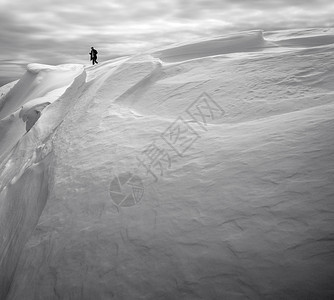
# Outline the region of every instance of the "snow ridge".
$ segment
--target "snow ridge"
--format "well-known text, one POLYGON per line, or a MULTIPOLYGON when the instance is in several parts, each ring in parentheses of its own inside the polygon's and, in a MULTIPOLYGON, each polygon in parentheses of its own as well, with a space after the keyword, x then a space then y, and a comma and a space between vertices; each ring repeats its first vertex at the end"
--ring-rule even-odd
POLYGON ((333 299, 333 204, 334 152, 333 127, 334 90, 333 29, 313 29, 275 32, 249 31, 175 46, 150 53, 108 61, 95 66, 65 65, 60 66, 30 65, 22 79, 10 88, 4 88, 0 106, 0 299, 7 299, 182 299, 333 299), (131 188, 110 192, 110 183, 131 173, 136 174, 145 187, 143 199, 120 208, 112 196, 131 192, 131 188), (161 155, 159 160, 139 163, 139 159, 156 157, 161 155))

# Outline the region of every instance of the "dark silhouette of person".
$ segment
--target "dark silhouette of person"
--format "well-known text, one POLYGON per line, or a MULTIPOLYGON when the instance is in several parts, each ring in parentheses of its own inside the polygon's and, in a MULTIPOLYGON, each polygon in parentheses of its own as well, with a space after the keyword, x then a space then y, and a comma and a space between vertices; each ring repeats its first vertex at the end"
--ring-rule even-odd
POLYGON ((97 56, 98 52, 95 48, 94 50, 94 47, 91 47, 91 52, 89 53, 90 55, 90 61, 91 59, 93 66, 95 63, 98 64, 97 60, 97 56))

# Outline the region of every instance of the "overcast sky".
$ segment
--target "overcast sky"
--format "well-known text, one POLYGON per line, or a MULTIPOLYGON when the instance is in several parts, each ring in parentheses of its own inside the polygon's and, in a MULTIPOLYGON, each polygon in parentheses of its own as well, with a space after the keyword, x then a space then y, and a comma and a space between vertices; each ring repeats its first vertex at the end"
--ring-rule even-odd
POLYGON ((49 64, 72 63, 89 63, 88 53, 92 45, 98 49, 101 61, 117 56, 131 54, 159 46, 204 36, 219 35, 229 32, 242 30, 261 29, 268 30, 290 28, 315 27, 334 27, 334 0, 136 0, 4 0, 0 0, 0 85, 21 75, 26 64, 32 62, 37 62, 49 64))

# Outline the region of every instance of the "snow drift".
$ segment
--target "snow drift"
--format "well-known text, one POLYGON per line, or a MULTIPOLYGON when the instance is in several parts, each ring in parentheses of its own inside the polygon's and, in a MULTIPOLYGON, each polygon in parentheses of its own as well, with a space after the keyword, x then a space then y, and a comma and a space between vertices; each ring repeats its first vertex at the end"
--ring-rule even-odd
POLYGON ((153 55, 157 56, 166 61, 173 62, 209 56, 219 55, 240 52, 249 52, 256 51, 275 46, 275 44, 264 39, 263 35, 263 31, 254 31, 248 32, 232 34, 218 38, 200 41, 195 42, 191 44, 180 45, 154 52, 153 55))
POLYGON ((332 299, 334 295, 333 238, 334 152, 333 127, 334 32, 330 29, 268 32, 253 31, 185 44, 140 55, 108 61, 93 67, 74 65, 53 66, 31 65, 22 79, 13 86, 3 86, 0 102, 0 299, 309 299, 332 299))
POLYGON ((61 96, 77 75, 83 72, 83 67, 80 65, 63 65, 56 67, 37 64, 29 64, 27 70, 22 78, 10 90, 5 93, 0 100, 0 157, 13 147, 23 135, 26 131, 30 129, 40 116, 41 111, 48 105, 53 102, 61 96))

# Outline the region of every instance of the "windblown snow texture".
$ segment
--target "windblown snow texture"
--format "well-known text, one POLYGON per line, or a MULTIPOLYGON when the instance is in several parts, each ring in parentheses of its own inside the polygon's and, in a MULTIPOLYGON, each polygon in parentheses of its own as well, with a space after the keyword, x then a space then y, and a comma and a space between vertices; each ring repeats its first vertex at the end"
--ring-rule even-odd
POLYGON ((137 299, 334 299, 334 263, 333 215, 334 177, 334 102, 333 98, 334 60, 334 33, 332 29, 266 32, 256 31, 239 33, 170 47, 141 55, 116 59, 88 67, 73 65, 50 66, 31 64, 20 81, 1 87, 0 110, 0 299, 122 299, 126 300, 137 299))

